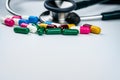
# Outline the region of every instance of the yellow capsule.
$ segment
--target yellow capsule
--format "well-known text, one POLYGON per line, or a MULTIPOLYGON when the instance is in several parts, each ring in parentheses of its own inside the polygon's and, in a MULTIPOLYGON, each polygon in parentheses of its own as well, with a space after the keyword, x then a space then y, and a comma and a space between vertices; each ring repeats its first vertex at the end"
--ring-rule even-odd
POLYGON ((41 23, 38 25, 41 27, 47 28, 47 25, 49 24, 41 23))
POLYGON ((67 24, 69 29, 72 27, 75 27, 77 25, 73 24, 67 24))
POLYGON ((90 32, 96 34, 100 34, 101 30, 101 28, 97 26, 92 25, 90 28, 90 32))

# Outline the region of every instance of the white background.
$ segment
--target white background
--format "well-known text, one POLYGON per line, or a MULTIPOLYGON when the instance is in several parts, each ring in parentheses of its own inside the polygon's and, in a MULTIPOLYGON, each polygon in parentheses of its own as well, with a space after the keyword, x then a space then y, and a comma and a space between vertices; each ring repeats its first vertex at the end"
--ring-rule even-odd
MULTIPOLYGON (((80 34, 77 36, 73 36, 53 35, 46 35, 40 36, 36 34, 31 34, 25 35, 21 34, 17 34, 13 32, 13 28, 8 27, 3 25, 4 24, 0 24, 0 80, 120 80, 120 18, 119 20, 101 21, 102 20, 90 21, 83 21, 78 25, 81 25, 85 23, 96 25, 101 27, 102 31, 100 35, 92 34, 86 35, 80 34)), ((23 15, 38 15, 44 11, 46 10, 43 5, 43 2, 42 2, 38 0, 12 0, 11 4, 12 9, 17 12, 23 15)), ((111 11, 120 9, 120 6, 116 5, 102 5, 98 4, 78 11, 77 12, 80 16, 84 16, 94 14, 99 14, 102 12, 111 11)), ((5 15, 10 15, 5 8, 5 0, 1 0, 0 3, 0 17, 7 16, 5 15)))

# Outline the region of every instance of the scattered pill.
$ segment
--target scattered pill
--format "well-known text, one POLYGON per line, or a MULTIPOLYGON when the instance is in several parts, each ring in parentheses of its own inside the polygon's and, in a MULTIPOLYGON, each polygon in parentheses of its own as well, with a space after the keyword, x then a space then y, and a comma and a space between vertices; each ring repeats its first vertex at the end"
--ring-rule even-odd
POLYGON ((61 34, 62 30, 59 28, 49 28, 51 29, 46 29, 45 33, 46 31, 46 34, 50 35, 51 34, 61 34))
POLYGON ((74 24, 67 24, 69 29, 72 27, 76 27, 76 25, 74 24))
POLYGON ((60 28, 63 29, 68 29, 69 28, 68 25, 64 24, 66 25, 61 25, 60 28))
POLYGON ((62 34, 65 35, 78 35, 79 31, 76 29, 63 29, 62 34))
POLYGON ((88 24, 84 24, 83 27, 89 27, 89 28, 93 25, 88 24))
POLYGON ((46 21, 45 24, 52 24, 52 21, 46 21))
POLYGON ((54 22, 51 24, 58 26, 56 27, 60 27, 62 25, 58 23, 54 23, 54 22))
POLYGON ((6 24, 5 25, 10 27, 14 26, 15 23, 13 19, 9 18, 5 18, 7 19, 4 19, 4 23, 2 24, 6 24))
POLYGON ((32 33, 36 33, 37 31, 37 30, 36 26, 34 26, 31 24, 30 23, 27 27, 30 31, 32 33))
POLYGON ((69 28, 71 29, 78 29, 76 30, 80 31, 80 27, 78 26, 74 27, 69 28))
POLYGON ((57 28, 57 26, 52 24, 48 24, 47 27, 48 28, 57 28))
POLYGON ((97 26, 92 25, 90 29, 91 33, 98 34, 102 33, 101 32, 101 28, 97 26))
POLYGON ((16 33, 27 34, 31 31, 27 28, 23 28, 18 26, 16 27, 14 27, 14 32, 16 33))
POLYGON ((37 30, 38 35, 43 35, 44 34, 44 30, 45 29, 41 28, 37 30))
POLYGON ((38 22, 39 20, 37 16, 29 16, 28 21, 29 19, 29 23, 34 23, 34 24, 38 22))
POLYGON ((38 25, 41 27, 47 28, 47 25, 49 24, 41 23, 38 25))
POLYGON ((27 28, 28 24, 24 23, 21 23, 20 26, 24 28, 27 28))
POLYGON ((20 16, 14 15, 16 16, 12 16, 12 19, 22 19, 22 17, 20 16))
POLYGON ((20 25, 23 23, 29 24, 29 21, 26 19, 20 19, 18 23, 20 25))
POLYGON ((82 27, 84 26, 80 27, 80 34, 89 34, 90 32, 90 28, 88 27, 82 27))

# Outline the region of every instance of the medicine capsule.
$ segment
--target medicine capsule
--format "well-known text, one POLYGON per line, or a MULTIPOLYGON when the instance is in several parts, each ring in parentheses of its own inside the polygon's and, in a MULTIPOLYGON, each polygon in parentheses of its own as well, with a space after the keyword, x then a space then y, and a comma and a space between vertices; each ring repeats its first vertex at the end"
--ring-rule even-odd
POLYGON ((48 28, 50 29, 46 29, 45 33, 46 31, 46 34, 50 35, 51 34, 61 34, 62 32, 63 31, 59 28, 48 28))
POLYGON ((80 34, 89 34, 90 32, 90 28, 88 27, 82 27, 84 26, 80 27, 80 34))
POLYGON ((51 24, 58 26, 56 27, 60 27, 62 25, 58 23, 54 23, 54 22, 51 24))
POLYGON ((24 28, 27 28, 28 24, 24 23, 23 24, 22 22, 20 26, 24 28))
POLYGON ((49 24, 41 23, 38 25, 41 27, 47 28, 47 25, 49 24))
POLYGON ((26 19, 30 22, 28 23, 34 23, 34 24, 38 22, 39 20, 40 19, 36 16, 22 16, 22 19, 26 19))
POLYGON ((44 28, 41 28, 37 30, 38 35, 43 35, 44 33, 44 28))
POLYGON ((32 22, 32 26, 34 26, 38 29, 37 30, 41 28, 38 24, 33 24, 32 22))
POLYGON ((22 17, 17 15, 11 16, 13 15, 6 15, 5 18, 17 19, 22 19, 22 17))
POLYGON ((76 25, 74 24, 67 24, 69 29, 72 27, 76 27, 76 25))
POLYGON ((68 29, 69 28, 68 25, 62 25, 58 28, 64 29, 68 29))
POLYGON ((19 26, 20 25, 23 23, 29 24, 29 21, 26 19, 20 19, 18 22, 19 26))
POLYGON ((9 18, 3 18, 2 17, 1 22, 7 26, 11 27, 14 26, 15 23, 13 19, 9 18))
POLYGON ((45 24, 52 24, 52 22, 50 21, 46 21, 45 24))
POLYGON ((90 29, 90 32, 96 34, 100 34, 101 30, 101 28, 97 26, 92 25, 90 29))
POLYGON ((57 26, 52 24, 48 24, 47 27, 48 28, 57 28, 57 26))
POLYGON ((13 18, 11 19, 22 19, 22 17, 20 16, 15 15, 11 17, 13 18))
POLYGON ((30 31, 32 33, 36 33, 37 31, 37 30, 36 26, 34 26, 31 24, 30 23, 27 27, 30 31))
POLYGON ((79 31, 76 29, 63 29, 62 34, 65 35, 78 35, 79 31))
POLYGON ((16 33, 27 34, 31 31, 27 28, 23 28, 18 26, 16 27, 14 27, 14 32, 16 33))
POLYGON ((77 27, 72 27, 69 29, 77 29, 79 32, 80 28, 79 26, 75 26, 77 27))
POLYGON ((81 27, 86 27, 90 28, 92 25, 88 24, 85 24, 81 27))

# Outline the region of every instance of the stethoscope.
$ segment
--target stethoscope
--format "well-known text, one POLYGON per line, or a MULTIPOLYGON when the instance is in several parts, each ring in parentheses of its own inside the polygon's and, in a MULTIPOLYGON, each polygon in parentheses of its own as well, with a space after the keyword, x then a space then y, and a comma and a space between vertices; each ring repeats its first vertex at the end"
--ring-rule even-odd
MULTIPOLYGON (((95 20, 93 19, 97 20, 95 19, 109 20, 116 19, 120 19, 120 10, 117 10, 115 11, 102 13, 99 15, 84 16, 82 17, 83 16, 80 17, 77 13, 73 12, 71 12, 71 11, 80 9, 94 4, 99 3, 105 2, 109 0, 93 0, 89 1, 87 0, 76 2, 73 0, 45 0, 44 3, 44 7, 49 11, 46 11, 41 14, 40 14, 39 18, 41 22, 50 21, 52 21, 57 22, 62 24, 66 23, 66 22, 71 24, 72 23, 77 24, 75 25, 80 24, 78 23, 82 20, 95 20)), ((10 7, 10 1, 12 0, 6 0, 6 9, 11 13, 14 15, 20 15, 20 14, 13 11, 10 7)))

